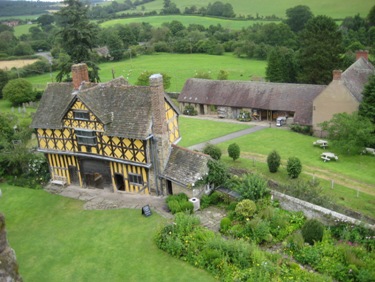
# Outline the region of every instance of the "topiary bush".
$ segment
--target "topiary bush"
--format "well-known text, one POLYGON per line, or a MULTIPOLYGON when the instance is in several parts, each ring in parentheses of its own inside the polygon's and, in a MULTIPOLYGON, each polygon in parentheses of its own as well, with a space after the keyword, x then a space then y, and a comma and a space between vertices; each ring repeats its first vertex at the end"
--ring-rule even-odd
POLYGON ((230 156, 233 160, 234 161, 240 157, 240 148, 238 144, 237 143, 233 143, 229 145, 227 150, 228 152, 229 158, 230 156))
POLYGON ((281 163, 281 158, 277 151, 273 150, 268 156, 267 158, 267 162, 269 170, 272 173, 276 173, 281 163))
POLYGON ((304 241, 309 244, 313 246, 314 242, 318 242, 322 241, 323 237, 324 229, 324 225, 319 221, 315 219, 310 219, 305 223, 301 230, 304 241))
POLYGON ((212 144, 207 143, 209 144, 206 144, 203 150, 203 153, 208 155, 212 157, 215 160, 220 160, 222 153, 219 147, 216 146, 212 144))
POLYGON ((291 157, 288 159, 287 166, 287 172, 289 177, 293 179, 298 178, 298 177, 302 170, 302 165, 300 161, 297 157, 291 157))
POLYGON ((238 216, 243 219, 247 218, 251 218, 255 213, 257 208, 256 209, 256 204, 252 200, 246 199, 244 200, 243 200, 236 205, 235 211, 238 216))

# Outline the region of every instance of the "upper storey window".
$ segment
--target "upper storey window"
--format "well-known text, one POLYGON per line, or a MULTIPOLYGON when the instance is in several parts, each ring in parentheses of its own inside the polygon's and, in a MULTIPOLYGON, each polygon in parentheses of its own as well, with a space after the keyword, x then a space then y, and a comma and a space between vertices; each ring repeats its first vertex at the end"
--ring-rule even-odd
POLYGON ((89 112, 85 111, 73 111, 73 113, 74 119, 81 120, 89 120, 89 112))
POLYGON ((94 131, 76 130, 75 129, 75 133, 77 138, 78 144, 83 145, 95 146, 96 144, 96 135, 94 131))

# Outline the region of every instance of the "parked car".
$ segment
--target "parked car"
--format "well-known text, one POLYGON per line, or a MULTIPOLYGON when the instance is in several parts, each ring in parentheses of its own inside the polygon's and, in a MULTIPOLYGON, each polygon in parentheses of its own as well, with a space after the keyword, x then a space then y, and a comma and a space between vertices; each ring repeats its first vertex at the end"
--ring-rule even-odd
POLYGON ((278 117, 276 120, 276 126, 280 127, 281 126, 286 124, 286 117, 278 117))

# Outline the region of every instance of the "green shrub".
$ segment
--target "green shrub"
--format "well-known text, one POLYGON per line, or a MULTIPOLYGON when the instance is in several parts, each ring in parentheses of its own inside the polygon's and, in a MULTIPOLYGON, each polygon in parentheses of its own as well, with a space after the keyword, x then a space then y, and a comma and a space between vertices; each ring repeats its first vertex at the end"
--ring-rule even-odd
POLYGON ((300 161, 297 157, 291 157, 288 159, 287 166, 287 172, 289 177, 293 179, 298 178, 298 177, 302 170, 302 165, 300 161))
POLYGON ((220 223, 220 231, 224 233, 229 230, 229 229, 231 225, 231 221, 228 217, 224 217, 224 219, 223 217, 220 223))
POLYGON ((208 143, 208 145, 207 143, 203 149, 203 153, 208 155, 212 157, 215 160, 220 160, 222 153, 219 147, 208 143))
POLYGON ((195 106, 189 105, 185 106, 185 110, 184 108, 183 114, 187 115, 192 116, 198 115, 197 109, 196 111, 194 107, 195 106))
POLYGON ((269 170, 272 173, 276 173, 281 163, 281 158, 277 151, 273 150, 268 156, 267 158, 267 162, 269 170))
POLYGON ((229 157, 233 159, 233 161, 234 161, 240 157, 240 148, 238 144, 237 143, 233 143, 229 145, 227 150, 228 152, 229 157))
POLYGON ((250 218, 255 214, 256 210, 256 205, 252 200, 246 199, 238 203, 235 209, 236 214, 240 216, 240 217, 244 219, 246 218, 250 218))
POLYGON ((290 127, 291 130, 295 132, 307 135, 312 135, 313 133, 312 127, 310 126, 304 126, 297 124, 291 124, 290 127))
POLYGON ((286 241, 287 241, 287 248, 294 252, 301 250, 304 246, 304 239, 301 233, 302 232, 295 232, 288 237, 286 241))
POLYGON ((315 244, 313 243, 322 241, 324 232, 324 225, 319 221, 315 219, 311 219, 307 221, 306 222, 302 228, 302 235, 304 239, 305 242, 310 244, 311 245, 315 244))
POLYGON ((193 213, 194 207, 193 203, 189 202, 190 201, 186 201, 184 202, 180 202, 180 207, 182 212, 185 212, 190 214, 193 213))
POLYGON ((235 189, 241 195, 241 199, 249 199, 255 201, 259 200, 263 198, 268 195, 269 195, 269 191, 267 187, 267 183, 265 179, 258 175, 253 174, 249 174, 247 175, 246 175, 235 189))
POLYGON ((12 80, 11 80, 6 84, 2 90, 3 96, 3 97, 11 102, 13 106, 17 106, 20 105, 25 102, 33 101, 35 97, 35 94, 32 88, 32 84, 28 81, 24 79, 20 78, 12 80))
POLYGON ((192 203, 188 201, 188 197, 187 195, 183 193, 178 193, 180 194, 173 195, 169 195, 166 200, 168 207, 172 214, 174 214, 180 212, 185 212, 192 213, 194 207, 193 203, 192 203))
POLYGON ((210 206, 211 203, 209 195, 203 195, 200 200, 200 208, 203 209, 204 209, 210 206))

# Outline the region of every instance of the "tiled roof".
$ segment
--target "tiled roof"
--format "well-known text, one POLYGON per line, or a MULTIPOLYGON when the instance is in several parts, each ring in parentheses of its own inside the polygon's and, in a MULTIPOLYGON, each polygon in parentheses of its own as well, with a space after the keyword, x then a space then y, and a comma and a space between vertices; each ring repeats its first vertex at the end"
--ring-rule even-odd
POLYGON ((249 108, 278 111, 291 111, 295 112, 294 122, 302 124, 312 124, 312 100, 327 86, 323 85, 299 84, 244 81, 212 80, 197 79, 193 78, 187 81, 177 101, 182 102, 222 106, 226 106, 240 108, 249 108))
POLYGON ((151 133, 152 120, 151 103, 151 92, 150 87, 142 86, 129 86, 123 78, 118 78, 107 83, 95 84, 84 84, 79 91, 73 93, 73 87, 71 83, 59 83, 49 84, 40 102, 39 107, 34 117, 31 127, 36 128, 46 128, 57 129, 62 128, 62 119, 66 112, 70 107, 76 98, 80 99, 99 119, 105 125, 105 132, 107 135, 114 136, 138 139, 146 139, 151 133))
POLYGON ((208 169, 207 162, 212 158, 205 154, 198 152, 192 151, 172 144, 169 160, 163 173, 163 177, 179 184, 187 187, 196 182, 201 177, 208 173, 208 169))
POLYGON ((367 60, 361 57, 342 73, 341 78, 343 80, 344 84, 358 101, 358 102, 362 102, 362 92, 365 85, 368 81, 369 76, 375 74, 375 69, 373 65, 367 60))

